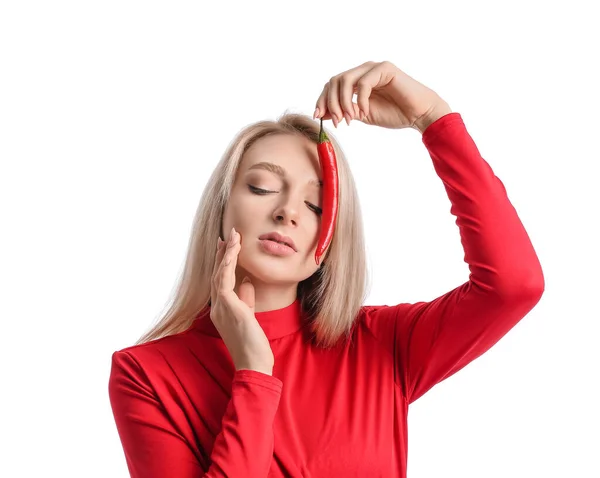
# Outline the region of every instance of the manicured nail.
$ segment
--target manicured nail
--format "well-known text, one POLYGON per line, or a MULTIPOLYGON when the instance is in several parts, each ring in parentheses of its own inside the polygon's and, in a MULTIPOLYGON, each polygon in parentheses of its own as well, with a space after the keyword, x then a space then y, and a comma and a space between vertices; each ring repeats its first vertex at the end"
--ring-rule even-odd
POLYGON ((318 107, 317 107, 314 112, 313 117, 313 119, 316 119, 318 116, 319 118, 320 112, 318 107))
POLYGON ((347 113, 346 112, 344 116, 348 126, 350 125, 351 118, 349 114, 347 113))

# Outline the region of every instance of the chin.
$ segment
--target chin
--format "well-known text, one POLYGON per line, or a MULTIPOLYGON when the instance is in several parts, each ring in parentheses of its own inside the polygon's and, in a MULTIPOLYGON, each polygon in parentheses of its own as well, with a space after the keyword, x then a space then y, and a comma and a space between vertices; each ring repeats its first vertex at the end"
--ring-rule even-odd
POLYGON ((299 276, 298 264, 292 261, 290 257, 285 258, 261 254, 247 262, 243 260, 243 266, 238 260, 238 269, 242 269, 253 277, 266 282, 279 279, 291 280, 292 276, 299 276))

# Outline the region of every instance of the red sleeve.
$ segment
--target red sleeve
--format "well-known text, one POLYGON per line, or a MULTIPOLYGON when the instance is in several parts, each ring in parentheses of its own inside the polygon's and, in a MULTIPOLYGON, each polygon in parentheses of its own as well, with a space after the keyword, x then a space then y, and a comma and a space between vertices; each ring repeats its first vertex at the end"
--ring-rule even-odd
POLYGON ((144 378, 144 374, 138 362, 128 352, 115 352, 112 357, 112 365, 109 383, 109 395, 114 417, 125 455, 131 478, 163 478, 167 476, 179 478, 222 477, 267 477, 270 468, 273 454, 273 439, 272 428, 282 389, 282 382, 277 378, 250 370, 236 370, 232 383, 231 398, 222 421, 222 428, 215 440, 211 455, 211 467, 207 470, 203 470, 190 444, 171 424, 153 390, 144 378))
POLYGON ((459 113, 453 112, 442 117, 428 127, 421 137, 433 161, 434 168, 443 183, 451 203, 451 213, 455 215, 470 274, 467 282, 429 302, 405 303, 393 306, 366 306, 367 323, 377 337, 388 346, 394 358, 397 382, 409 403, 413 402, 438 383, 457 372, 492 347, 532 309, 540 299, 544 289, 544 280, 541 266, 525 229, 508 198, 504 185, 481 156, 466 128, 459 113))

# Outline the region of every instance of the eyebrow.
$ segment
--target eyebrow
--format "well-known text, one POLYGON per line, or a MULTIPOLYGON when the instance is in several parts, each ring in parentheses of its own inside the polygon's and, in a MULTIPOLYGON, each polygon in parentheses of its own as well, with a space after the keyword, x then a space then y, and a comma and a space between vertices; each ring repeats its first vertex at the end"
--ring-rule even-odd
MULTIPOLYGON (((252 165, 248 170, 257 169, 261 169, 266 170, 286 179, 287 175, 286 171, 282 166, 269 162, 259 162, 252 165)), ((317 179, 313 179, 308 181, 308 185, 313 185, 316 187, 323 187, 323 182, 317 179)))

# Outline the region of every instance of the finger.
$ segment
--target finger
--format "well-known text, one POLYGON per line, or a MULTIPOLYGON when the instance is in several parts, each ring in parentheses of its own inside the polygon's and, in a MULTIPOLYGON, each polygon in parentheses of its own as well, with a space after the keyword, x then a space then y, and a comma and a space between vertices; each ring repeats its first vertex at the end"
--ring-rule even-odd
POLYGON ((357 102, 359 107, 363 112, 366 117, 369 113, 369 98, 373 89, 387 84, 393 80, 394 74, 397 69, 394 65, 389 62, 385 61, 377 64, 361 76, 356 84, 357 88, 357 102))
POLYGON ((366 116, 363 115, 363 113, 357 104, 353 103, 352 106, 353 106, 354 114, 354 118, 356 118, 365 123, 367 122, 367 120, 366 116))
MULTIPOLYGON (((354 108, 351 105, 353 95, 356 91, 355 83, 357 79, 370 69, 372 69, 377 63, 369 61, 354 68, 344 72, 337 77, 349 78, 348 86, 344 85, 345 108, 350 116, 350 120, 355 118, 359 118, 361 115, 353 115, 354 108), (349 95, 348 89, 352 90, 349 95)), ((330 94, 330 86, 335 77, 333 77, 330 81, 325 84, 321 93, 316 103, 315 111, 313 115, 313 119, 319 118, 326 119, 333 119, 332 115, 328 108, 328 98, 330 94)), ((343 109, 339 115, 335 118, 338 123, 343 116, 343 109)))
POLYGON ((213 278, 218 286, 218 281, 220 277, 220 273, 223 263, 224 258, 227 252, 227 248, 228 242, 220 239, 219 236, 217 252, 213 272, 213 278))
POLYGON ((217 276, 219 269, 219 267, 222 262, 223 257, 225 248, 224 243, 219 236, 217 244, 217 250, 215 256, 215 261, 213 266, 213 270, 211 276, 211 304, 215 305, 216 301, 216 292, 218 284, 217 280, 217 276))
POLYGON ((253 313, 255 312, 255 291, 252 283, 249 279, 247 282, 242 282, 239 287, 238 292, 239 299, 243 302, 250 308, 253 313))
POLYGON ((357 104, 359 109, 362 113, 361 120, 368 116, 369 112, 369 98, 373 89, 372 80, 367 74, 359 79, 357 83, 357 104))
POLYGON ((215 261, 213 267, 212 278, 216 277, 218 269, 222 260, 224 253, 225 248, 224 245, 225 244, 221 239, 219 236, 217 244, 217 248, 215 256, 215 261))
POLYGON ((353 101, 352 101, 354 93, 354 84, 357 78, 350 74, 343 74, 339 81, 339 102, 343 111, 343 115, 348 125, 349 125, 351 120, 355 118, 354 114, 353 101))
POLYGON ((219 273, 219 289, 221 293, 230 292, 234 290, 236 283, 236 278, 235 274, 237 263, 237 259, 241 246, 239 239, 239 235, 236 231, 233 236, 233 242, 230 242, 227 247, 225 253, 219 273))
POLYGON ((356 67, 346 71, 339 75, 339 98, 338 100, 342 108, 347 123, 349 124, 352 119, 357 118, 362 119, 360 113, 355 116, 355 109, 353 99, 354 95, 357 91, 357 84, 358 80, 371 70, 375 68, 378 64, 372 61, 368 61, 356 67))
POLYGON ((331 120, 332 118, 332 117, 329 111, 326 108, 324 115, 321 111, 321 113, 318 117, 318 118, 322 118, 324 120, 331 120))
POLYGON ((327 99, 327 108, 331 114, 335 129, 343 117, 343 112, 341 106, 339 102, 339 79, 335 76, 330 79, 329 85, 329 89, 327 99))
POLYGON ((329 83, 326 83, 324 86, 322 91, 316 103, 316 107, 315 112, 312 119, 320 118, 327 119, 323 116, 327 113, 326 99, 328 94, 329 83))

